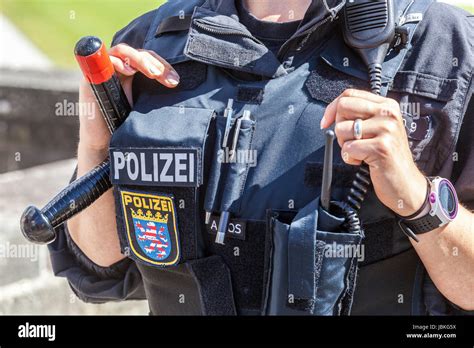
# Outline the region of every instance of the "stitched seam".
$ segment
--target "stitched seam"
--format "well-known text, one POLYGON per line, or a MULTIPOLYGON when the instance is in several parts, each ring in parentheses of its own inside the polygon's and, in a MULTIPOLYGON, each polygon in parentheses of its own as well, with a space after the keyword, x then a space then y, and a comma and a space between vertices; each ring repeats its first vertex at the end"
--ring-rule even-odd
MULTIPOLYGON (((157 13, 156 17, 154 18, 152 23, 148 29, 145 39, 143 43, 143 47, 144 49, 146 45, 153 37, 154 39, 154 33, 155 31, 151 29, 154 28, 158 28, 161 15, 160 13, 157 13), (153 35, 152 33, 153 31, 153 35)), ((159 8, 158 6, 157 10, 159 8)))
MULTIPOLYGON (((458 110, 462 111, 466 105, 468 92, 473 82, 473 69, 471 69, 470 75, 470 79, 465 88, 463 88, 463 97, 464 95, 463 101, 459 107, 458 106, 458 110)), ((459 120, 457 124, 456 131, 456 133, 454 137, 448 153, 453 153, 457 144, 457 141, 459 137, 460 129, 463 120, 459 120)), ((461 115, 464 119, 465 115, 461 115)))
POLYGON ((185 263, 186 267, 193 277, 195 281, 196 286, 198 290, 199 302, 200 302, 201 310, 201 314, 203 315, 207 315, 206 306, 204 302, 204 297, 202 293, 202 286, 200 281, 196 275, 192 266, 191 263, 185 263))
POLYGON ((405 82, 408 76, 413 76, 417 79, 408 85, 414 86, 412 87, 406 87, 406 83, 397 83, 395 78, 391 87, 391 91, 412 93, 412 94, 416 93, 419 94, 423 93, 424 95, 433 97, 434 99, 441 98, 445 101, 449 100, 456 91, 459 84, 457 79, 446 79, 435 76, 419 73, 411 71, 402 71, 396 74, 405 82), (416 89, 417 81, 437 81, 437 91, 433 92, 427 89, 420 89, 420 85, 416 89))
POLYGON ((436 76, 434 75, 417 72, 415 71, 407 70, 405 71, 400 71, 396 74, 399 75, 415 75, 421 77, 419 78, 432 79, 442 81, 457 81, 457 79, 449 79, 441 77, 436 76))
POLYGON ((211 121, 216 114, 216 110, 211 110, 211 115, 208 119, 206 129, 203 135, 203 137, 201 141, 202 144, 201 149, 203 150, 199 157, 200 165, 198 168, 200 176, 200 184, 202 183, 203 179, 204 163, 203 159, 205 152, 205 144, 206 138, 208 134, 211 121))

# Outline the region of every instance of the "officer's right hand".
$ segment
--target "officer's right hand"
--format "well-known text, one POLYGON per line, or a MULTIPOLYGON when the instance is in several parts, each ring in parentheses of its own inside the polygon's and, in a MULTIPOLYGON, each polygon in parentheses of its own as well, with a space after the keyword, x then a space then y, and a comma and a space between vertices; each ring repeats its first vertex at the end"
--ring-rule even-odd
MULTIPOLYGON (((138 71, 151 79, 155 79, 166 87, 173 88, 177 86, 179 82, 179 76, 172 66, 156 53, 152 51, 140 49, 135 49, 125 44, 119 44, 109 49, 109 55, 129 101, 132 105, 132 82, 134 74, 138 71)), ((85 78, 81 83, 79 93, 80 111, 80 145, 91 150, 102 151, 107 151, 110 138, 110 133, 102 116, 92 91, 85 78)))

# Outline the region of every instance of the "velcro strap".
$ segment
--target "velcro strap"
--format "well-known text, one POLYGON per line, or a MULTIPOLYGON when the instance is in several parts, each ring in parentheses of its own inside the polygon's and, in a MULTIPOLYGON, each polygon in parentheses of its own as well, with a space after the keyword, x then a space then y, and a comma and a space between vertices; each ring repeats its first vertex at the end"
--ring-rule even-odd
POLYGON ((235 238, 231 238, 227 234, 224 245, 215 243, 215 235, 208 233, 204 233, 207 254, 214 255, 220 255, 230 270, 233 287, 233 294, 238 312, 251 313, 257 315, 261 314, 263 290, 267 283, 269 254, 267 255, 266 247, 269 242, 269 237, 265 221, 257 221, 240 219, 246 223, 246 235, 245 240, 235 238))
POLYGON ((160 24, 154 36, 157 37, 165 33, 180 31, 183 31, 189 29, 191 22, 192 15, 186 15, 182 16, 172 16, 164 19, 160 24))
POLYGON ((231 276, 229 269, 220 256, 215 255, 208 258, 193 260, 186 263, 188 269, 194 277, 198 285, 203 315, 236 315, 236 311, 235 307, 232 287, 231 276))

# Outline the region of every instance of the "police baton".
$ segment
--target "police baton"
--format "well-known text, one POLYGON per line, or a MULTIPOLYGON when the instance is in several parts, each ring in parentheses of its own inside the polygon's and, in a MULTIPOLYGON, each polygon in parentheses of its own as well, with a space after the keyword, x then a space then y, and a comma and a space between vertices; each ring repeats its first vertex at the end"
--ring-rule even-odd
MULTIPOLYGON (((39 243, 52 243, 56 237, 55 229, 69 219, 89 206, 112 186, 109 176, 110 168, 110 161, 106 159, 88 173, 71 183, 50 201, 44 208, 40 209, 30 205, 22 215, 20 223, 22 233, 30 242, 39 243)), ((102 114, 111 133, 122 124, 131 111, 131 107, 122 88, 104 44, 98 37, 88 36, 79 40, 75 47, 75 55, 82 72, 92 88, 102 114)))

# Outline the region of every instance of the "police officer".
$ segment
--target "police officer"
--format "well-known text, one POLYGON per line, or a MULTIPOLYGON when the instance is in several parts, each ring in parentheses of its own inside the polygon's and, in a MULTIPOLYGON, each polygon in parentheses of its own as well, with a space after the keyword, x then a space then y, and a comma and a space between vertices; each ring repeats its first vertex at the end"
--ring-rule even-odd
MULTIPOLYGON (((320 193, 323 129, 334 125, 340 152, 335 160, 334 200, 342 200, 349 188, 355 167, 366 162, 373 185, 360 212, 365 234, 352 307, 352 314, 453 314, 474 310, 474 218, 471 211, 474 207, 472 118, 473 18, 451 6, 433 2, 421 15, 408 17, 410 1, 396 2, 399 25, 418 21, 409 51, 393 77, 389 76, 388 97, 368 93, 366 66, 342 40, 340 20, 345 1, 181 0, 169 2, 133 21, 116 35, 109 53, 134 110, 111 140, 102 118, 81 114, 77 177, 84 174, 108 156, 110 142, 114 187, 80 215, 70 220, 50 248, 55 275, 66 277, 75 293, 84 301, 98 303, 115 300, 148 299, 152 314, 277 314, 268 303, 276 291, 271 285, 283 264, 275 263, 278 227, 287 232, 292 220, 320 193), (221 148, 228 146, 236 150, 257 152, 256 166, 226 163, 216 159, 221 148), (223 245, 215 242, 215 234, 221 213, 232 213, 223 245), (416 238, 406 237, 407 225, 416 238), (442 205, 433 204, 434 197, 441 197, 442 205), (432 177, 437 176, 452 180, 455 190, 448 181, 432 177), (245 121, 242 116, 246 109, 251 116, 245 121), (231 140, 223 143, 224 134, 231 140), (226 118, 233 117, 229 127, 226 118), (462 205, 457 206, 456 193, 462 205)), ((85 81, 80 88, 80 102, 95 101, 85 81)), ((318 290, 316 300, 335 289, 318 290)), ((342 314, 333 309, 321 314, 342 314)))

